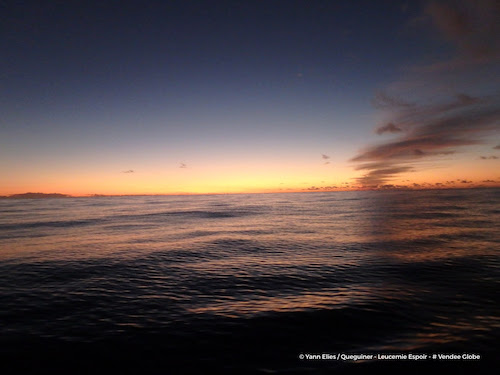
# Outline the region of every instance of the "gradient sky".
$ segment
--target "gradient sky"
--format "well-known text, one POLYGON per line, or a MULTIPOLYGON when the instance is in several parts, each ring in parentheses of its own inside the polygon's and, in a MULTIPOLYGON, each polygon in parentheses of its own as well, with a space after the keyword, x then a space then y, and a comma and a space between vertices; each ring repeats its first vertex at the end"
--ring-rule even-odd
POLYGON ((421 187, 500 186, 500 92, 500 7, 497 1, 225 1, 5 1, 0 6, 0 195, 33 192, 76 194, 164 194, 336 190, 398 186, 421 187))

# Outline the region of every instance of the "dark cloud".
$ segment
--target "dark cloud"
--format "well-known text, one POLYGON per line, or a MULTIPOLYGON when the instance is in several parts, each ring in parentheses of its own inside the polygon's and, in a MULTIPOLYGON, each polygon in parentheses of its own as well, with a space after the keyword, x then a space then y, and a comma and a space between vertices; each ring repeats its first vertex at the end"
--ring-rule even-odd
POLYGON ((388 123, 387 125, 379 127, 376 129, 376 133, 380 135, 384 133, 397 133, 402 132, 402 128, 398 127, 392 123, 388 123))
POLYGON ((486 183, 494 183, 497 181, 491 180, 484 180, 481 182, 486 183))
POLYGON ((394 116, 398 118, 403 119, 408 133, 396 140, 369 148, 353 159, 353 161, 368 161, 394 159, 410 159, 415 156, 443 154, 451 154, 450 147, 473 145, 482 142, 473 136, 499 129, 500 111, 496 98, 486 98, 482 100, 477 99, 466 104, 461 100, 455 100, 450 103, 440 104, 429 106, 423 105, 419 107, 413 107, 409 110, 394 110, 394 116))
POLYGON ((133 170, 127 170, 122 172, 123 173, 128 173, 126 174, 131 173, 135 173, 135 171, 133 170))
POLYGON ((475 98, 465 94, 461 93, 460 93, 456 95, 456 99, 457 99, 455 106, 459 106, 473 104, 479 102, 479 98, 475 98))
POLYGON ((493 149, 500 150, 500 144, 494 147, 493 148, 493 149))
POLYGON ((364 175, 356 179, 359 184, 364 187, 377 187, 384 184, 398 174, 412 171, 414 168, 407 166, 397 166, 387 163, 384 168, 382 164, 372 165, 364 165, 359 169, 363 169, 370 170, 364 175))
POLYGON ((441 31, 443 35, 453 41, 456 41, 461 39, 469 33, 470 26, 469 28, 467 16, 458 9, 454 8, 447 3, 433 1, 429 3, 425 11, 431 16, 434 23, 441 31))
POLYGON ((187 165, 184 163, 180 163, 179 168, 183 169, 187 168, 187 165))
POLYGON ((429 105, 413 106, 409 108, 402 108, 398 107, 393 110, 393 116, 404 122, 407 132, 395 140, 367 148, 352 159, 353 162, 364 163, 356 169, 371 170, 357 181, 372 187, 383 183, 396 174, 413 169, 407 163, 415 163, 418 159, 454 154, 454 148, 482 143, 482 136, 500 130, 500 109, 497 98, 486 98, 480 99, 461 94, 455 97, 451 102, 429 105))
POLYGON ((496 0, 476 0, 472 1, 462 0, 454 1, 432 1, 428 3, 425 12, 430 18, 433 25, 439 32, 441 37, 450 42, 456 47, 461 59, 465 58, 481 62, 498 58, 500 49, 500 24, 498 20, 500 9, 500 3, 496 0))
POLYGON ((409 108, 394 108, 393 116, 404 121, 407 132, 395 140, 366 148, 351 160, 362 164, 356 169, 361 170, 371 170, 366 175, 357 180, 361 183, 372 185, 383 183, 396 174, 414 169, 407 165, 413 164, 420 159, 454 154, 456 147, 473 145, 482 143, 482 137, 500 129, 500 109, 497 98, 489 98, 479 99, 464 95, 456 96, 451 102, 417 106, 409 108))
POLYGON ((326 160, 330 159, 330 156, 323 154, 322 155, 322 159, 326 160))
POLYGON ((414 106, 414 104, 403 100, 398 98, 392 97, 383 92, 379 91, 375 95, 372 101, 373 106, 378 109, 395 108, 410 108, 414 106))
POLYGON ((480 156, 480 159, 485 160, 493 160, 500 159, 496 156, 480 156))
POLYGON ((464 184, 468 184, 473 182, 472 181, 464 180, 459 181, 464 184))
POLYGON ((385 190, 408 190, 409 188, 408 186, 393 184, 384 184, 378 186, 378 189, 385 190))
POLYGON ((337 186, 322 186, 318 187, 314 186, 312 186, 302 190, 313 191, 329 191, 337 189, 337 186))

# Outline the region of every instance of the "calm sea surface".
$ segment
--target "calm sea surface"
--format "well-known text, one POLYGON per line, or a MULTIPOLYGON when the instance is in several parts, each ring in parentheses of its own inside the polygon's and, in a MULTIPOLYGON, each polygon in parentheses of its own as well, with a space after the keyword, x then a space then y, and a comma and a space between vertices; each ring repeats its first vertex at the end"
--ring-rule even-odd
POLYGON ((317 373, 374 366, 375 361, 299 360, 299 354, 416 353, 475 353, 481 355, 481 361, 454 361, 456 369, 492 360, 498 353, 500 334, 500 190, 496 189, 393 192, 353 192, 243 195, 116 197, 21 200, 0 200, 0 349, 5 368, 16 374, 47 368, 67 373, 82 372, 94 373, 117 366, 132 373, 204 373, 203 368, 229 373, 317 373))

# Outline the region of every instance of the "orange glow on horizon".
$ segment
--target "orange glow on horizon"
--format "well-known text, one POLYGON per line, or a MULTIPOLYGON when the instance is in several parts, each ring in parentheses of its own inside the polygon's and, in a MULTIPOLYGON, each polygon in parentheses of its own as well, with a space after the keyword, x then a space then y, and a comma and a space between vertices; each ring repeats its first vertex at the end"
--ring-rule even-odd
POLYGON ((50 174, 32 170, 13 170, 8 181, 0 186, 0 197, 31 192, 67 194, 73 196, 112 195, 167 195, 212 194, 269 193, 319 191, 348 191, 353 190, 455 188, 484 187, 500 187, 500 179, 495 172, 496 161, 489 161, 478 164, 476 160, 445 165, 426 166, 422 169, 397 175, 378 186, 363 186, 356 181, 366 171, 355 171, 350 164, 326 165, 320 161, 315 163, 307 162, 282 163, 258 160, 251 162, 236 164, 199 164, 191 163, 183 167, 176 166, 167 170, 157 167, 130 169, 119 169, 114 166, 97 166, 76 172, 68 170, 53 170, 50 174))
POLYGON ((69 186, 56 188, 55 186, 42 186, 26 188, 13 191, 4 191, 0 192, 0 196, 8 196, 18 194, 33 193, 52 194, 56 193, 68 195, 75 197, 100 196, 98 195, 111 196, 142 195, 201 195, 224 194, 245 194, 278 193, 319 192, 350 191, 377 190, 410 190, 433 189, 466 188, 476 188, 481 187, 500 188, 500 182, 491 180, 487 181, 456 180, 448 182, 425 182, 389 183, 375 187, 369 187, 354 185, 326 186, 308 186, 310 187, 288 185, 272 186, 242 186, 234 185, 225 187, 221 186, 211 186, 207 187, 201 186, 182 189, 163 190, 154 188, 153 186, 145 187, 139 185, 134 189, 128 189, 124 187, 120 189, 110 187, 106 188, 73 189, 69 186))

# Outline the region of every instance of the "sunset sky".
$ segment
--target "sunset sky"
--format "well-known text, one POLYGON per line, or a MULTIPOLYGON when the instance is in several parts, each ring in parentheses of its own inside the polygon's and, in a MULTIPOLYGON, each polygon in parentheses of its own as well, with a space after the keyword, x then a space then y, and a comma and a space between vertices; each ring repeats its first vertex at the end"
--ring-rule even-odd
POLYGON ((500 7, 497 1, 235 1, 5 1, 0 6, 0 195, 33 192, 73 194, 167 194, 339 190, 364 188, 500 186, 500 7))

